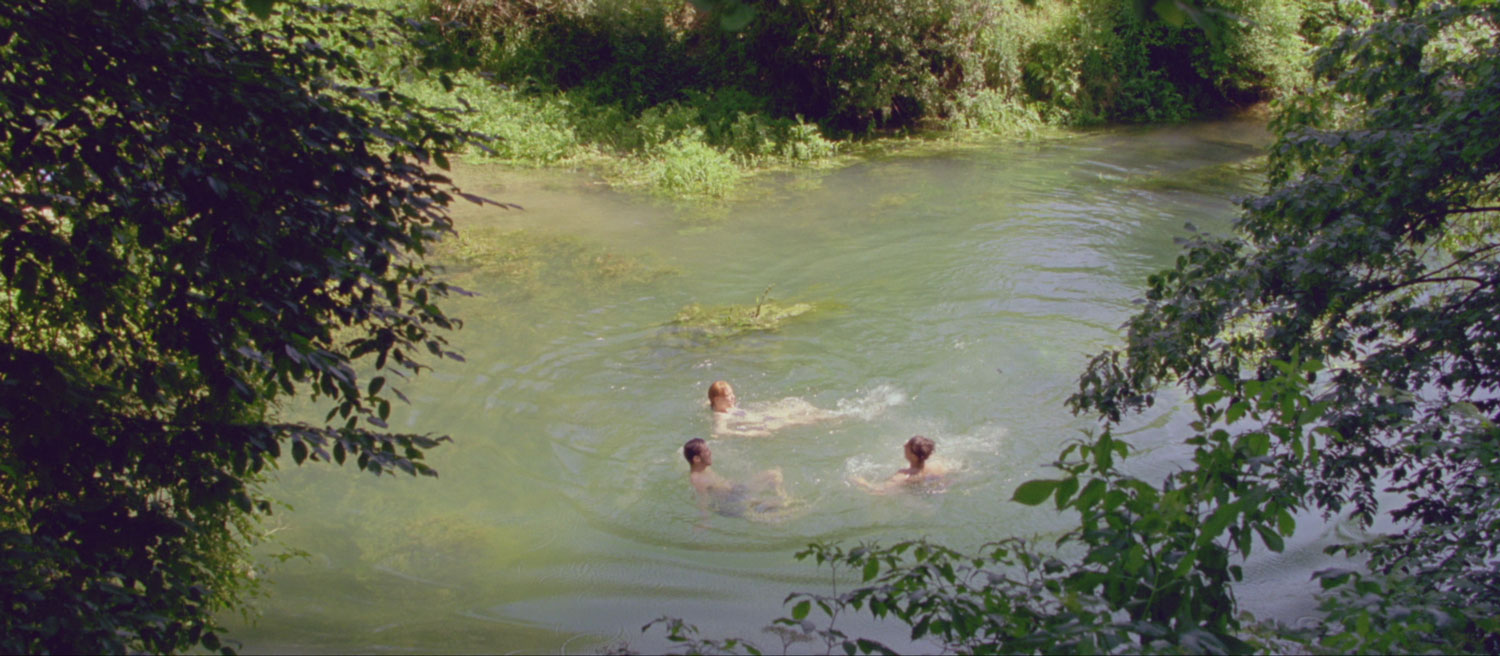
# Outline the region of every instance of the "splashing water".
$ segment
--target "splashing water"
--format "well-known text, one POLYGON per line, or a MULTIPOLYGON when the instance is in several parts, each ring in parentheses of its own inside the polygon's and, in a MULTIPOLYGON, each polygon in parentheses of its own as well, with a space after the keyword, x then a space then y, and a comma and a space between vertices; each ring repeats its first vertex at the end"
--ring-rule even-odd
POLYGON ((862 396, 851 399, 840 399, 837 403, 837 414, 846 417, 870 421, 891 407, 904 404, 907 400, 907 395, 902 391, 889 384, 882 384, 872 389, 862 396))

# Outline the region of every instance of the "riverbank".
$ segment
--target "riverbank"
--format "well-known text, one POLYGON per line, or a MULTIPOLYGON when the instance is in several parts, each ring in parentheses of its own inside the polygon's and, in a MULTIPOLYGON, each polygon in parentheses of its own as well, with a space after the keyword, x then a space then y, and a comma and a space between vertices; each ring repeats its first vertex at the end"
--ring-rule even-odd
POLYGON ((393 76, 400 91, 449 110, 462 127, 494 138, 461 154, 469 162, 589 170, 614 187, 691 201, 733 199, 757 175, 797 168, 835 168, 870 156, 918 147, 1048 139, 1103 125, 1173 122, 1234 114, 1285 94, 1305 79, 1310 53, 1344 18, 1330 2, 1205 1, 1203 16, 1163 15, 1114 2, 1011 1, 895 3, 872 0, 835 7, 641 0, 608 3, 540 2, 467 3, 456 0, 386 0, 377 3, 407 26, 396 49, 359 54, 393 76))

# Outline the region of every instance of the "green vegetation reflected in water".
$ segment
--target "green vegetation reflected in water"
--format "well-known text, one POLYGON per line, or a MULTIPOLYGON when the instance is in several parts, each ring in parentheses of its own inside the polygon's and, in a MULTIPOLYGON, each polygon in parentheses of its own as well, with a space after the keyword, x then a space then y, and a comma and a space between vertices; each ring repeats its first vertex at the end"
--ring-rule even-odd
MULTIPOLYGON (((473 168, 456 171, 468 191, 525 206, 524 212, 466 206, 456 218, 464 236, 441 252, 456 283, 480 295, 450 300, 449 312, 467 321, 454 340, 468 358, 401 387, 413 403, 391 417, 396 429, 452 434, 456 442, 430 452, 439 480, 379 480, 338 468, 283 466, 272 490, 296 509, 277 515, 279 541, 311 557, 269 567, 273 582, 258 625, 234 627, 247 652, 506 651, 588 652, 622 638, 641 651, 663 648, 661 635, 640 635, 640 626, 665 613, 690 619, 711 635, 757 636, 791 590, 827 589, 828 575, 791 558, 809 540, 883 540, 928 536, 963 549, 1007 535, 1046 535, 1067 525, 1049 512, 1006 502, 1017 483, 1043 472, 1063 442, 1090 426, 1062 407, 1088 354, 1113 341, 1147 274, 1171 262, 1185 222, 1223 232, 1236 212, 1231 197, 1254 187, 1263 129, 1255 123, 1207 123, 1168 128, 1108 132, 1062 141, 879 159, 820 174, 792 173, 762 182, 755 200, 721 208, 715 221, 662 201, 616 194, 577 174, 473 168), (780 466, 794 509, 772 523, 702 515, 694 503, 680 449, 686 439, 711 436, 705 389, 717 378, 732 381, 744 405, 793 397, 843 413, 837 421, 787 429, 769 438, 712 439, 716 469, 732 479, 780 466), (671 323, 683 307, 745 305, 771 284, 784 303, 834 301, 838 310, 810 312, 777 326, 708 341, 683 339, 671 323), (903 465, 901 444, 917 432, 937 441, 936 457, 956 473, 944 494, 873 497, 847 482, 851 476, 880 477, 903 465)), ((1136 426, 1142 476, 1161 476, 1184 454, 1161 445, 1185 416, 1166 403, 1136 426)), ((1301 585, 1317 550, 1314 537, 1280 555, 1293 571, 1280 580, 1301 585)), ((1247 606, 1294 617, 1305 607, 1248 592, 1247 606)))

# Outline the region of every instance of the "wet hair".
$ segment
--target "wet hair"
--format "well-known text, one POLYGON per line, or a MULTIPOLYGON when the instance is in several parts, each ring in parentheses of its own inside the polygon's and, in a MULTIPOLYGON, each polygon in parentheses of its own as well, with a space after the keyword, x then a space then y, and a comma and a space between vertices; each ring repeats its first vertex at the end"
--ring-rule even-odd
POLYGON ((911 452, 917 457, 920 462, 925 462, 935 450, 935 443, 931 439, 921 435, 915 435, 906 442, 906 446, 910 448, 911 452))
POLYGON ((720 380, 711 384, 708 389, 708 397, 711 403, 718 397, 726 396, 732 392, 732 389, 728 382, 720 380))
POLYGON ((701 438, 694 438, 685 443, 683 450, 683 454, 686 460, 691 464, 694 462, 694 458, 700 455, 707 448, 706 441, 701 438))

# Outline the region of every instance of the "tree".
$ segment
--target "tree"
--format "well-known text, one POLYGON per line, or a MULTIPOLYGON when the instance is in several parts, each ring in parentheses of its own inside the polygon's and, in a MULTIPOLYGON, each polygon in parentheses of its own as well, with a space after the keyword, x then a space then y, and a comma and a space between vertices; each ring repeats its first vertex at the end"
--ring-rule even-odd
POLYGON ((248 2, 256 17, 231 0, 90 2, 82 0, 39 0, 0 7, 0 356, 0 651, 89 653, 220 648, 212 613, 238 604, 249 585, 239 568, 259 514, 271 511, 254 484, 285 448, 297 462, 354 460, 364 471, 435 475, 422 453, 447 437, 388 432, 390 395, 402 396, 386 376, 418 373, 422 356, 454 357, 440 331, 459 326, 434 303, 452 291, 421 258, 429 244, 452 230, 444 209, 460 192, 430 166, 447 168, 443 154, 469 137, 445 127, 445 117, 391 91, 332 43, 368 46, 380 35, 371 12, 291 0, 248 2), (278 421, 273 412, 278 399, 304 392, 330 405, 337 428, 278 421), (356 362, 379 374, 365 380, 356 362))
POLYGON ((1022 540, 1007 540, 968 555, 918 541, 882 548, 815 545, 802 556, 861 571, 865 585, 837 595, 793 594, 792 615, 777 622, 817 633, 849 653, 889 651, 886 646, 834 630, 839 613, 852 608, 911 624, 913 639, 931 635, 949 649, 965 653, 1155 651, 1221 652, 1306 650, 1315 641, 1334 651, 1500 651, 1500 429, 1500 90, 1500 4, 1478 0, 1389 3, 1358 29, 1347 30, 1320 53, 1314 72, 1320 86, 1286 102, 1275 120, 1267 193, 1249 200, 1232 236, 1193 235, 1172 268, 1150 277, 1142 309, 1128 321, 1125 345, 1092 358, 1069 405, 1101 419, 1102 430, 1068 444, 1055 464, 1062 477, 1024 482, 1013 499, 1078 512, 1080 525, 1058 541, 1078 545, 1073 558, 1046 555, 1022 540), (1399 529, 1368 543, 1333 548, 1369 557, 1363 564, 1314 574, 1331 596, 1324 624, 1313 632, 1283 631, 1268 641, 1244 625, 1230 585, 1244 576, 1237 562, 1258 547, 1280 552, 1300 509, 1351 516, 1367 527, 1387 512, 1399 529), (1185 443, 1194 448, 1192 462, 1160 482, 1137 479, 1118 466, 1132 449, 1111 431, 1128 414, 1150 406, 1164 385, 1185 389, 1197 418, 1185 443), (802 623, 814 606, 830 619, 826 629, 802 623))
MULTIPOLYGON (((1085 374, 1073 406, 1113 420, 1148 403, 1157 384, 1176 383, 1198 391, 1214 380, 1259 381, 1274 375, 1273 362, 1298 356, 1327 362, 1331 370, 1312 391, 1324 409, 1313 458, 1299 458, 1282 442, 1272 450, 1278 486, 1328 515, 1349 512, 1367 527, 1384 510, 1403 527, 1396 534, 1349 550, 1366 552, 1374 573, 1391 577, 1392 605, 1437 609, 1456 618, 1467 648, 1500 649, 1494 617, 1500 595, 1496 558, 1500 499, 1492 483, 1497 473, 1500 366, 1500 120, 1500 8, 1490 2, 1397 2, 1360 31, 1343 33, 1320 57, 1314 71, 1327 85, 1286 104, 1273 128, 1281 135, 1271 155, 1270 192, 1248 202, 1235 238, 1195 238, 1174 268, 1151 279, 1146 308, 1130 321, 1127 348, 1096 357, 1085 374), (1382 492, 1401 496, 1398 507, 1382 507, 1382 492)), ((1224 392, 1228 412, 1248 398, 1241 383, 1224 392)), ((1330 585, 1351 576, 1341 571, 1328 573, 1330 585)))

